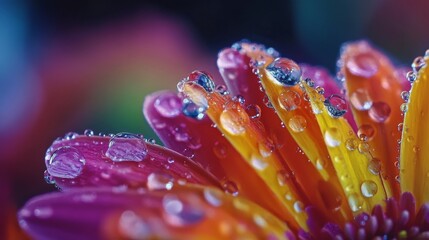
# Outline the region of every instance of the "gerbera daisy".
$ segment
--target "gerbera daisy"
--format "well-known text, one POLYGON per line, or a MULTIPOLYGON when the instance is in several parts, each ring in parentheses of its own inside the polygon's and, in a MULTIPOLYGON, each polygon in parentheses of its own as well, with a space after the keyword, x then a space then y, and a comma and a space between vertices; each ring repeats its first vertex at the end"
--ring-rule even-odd
POLYGON ((47 152, 45 179, 59 188, 61 192, 43 195, 30 200, 18 213, 20 225, 34 239, 402 239, 429 239, 429 166, 424 159, 429 148, 428 143, 429 129, 426 125, 428 115, 424 101, 429 88, 427 63, 429 54, 416 58, 405 78, 403 69, 395 68, 385 56, 364 41, 349 43, 342 48, 336 83, 324 69, 294 62, 290 59, 280 57, 274 49, 243 41, 221 51, 216 62, 224 81, 213 79, 207 72, 195 71, 178 83, 178 93, 168 91, 158 92, 146 97, 143 109, 145 116, 166 147, 158 146, 154 141, 137 134, 123 133, 99 136, 88 130, 82 135, 70 133, 54 142, 47 152), (407 83, 412 83, 411 92, 407 83))

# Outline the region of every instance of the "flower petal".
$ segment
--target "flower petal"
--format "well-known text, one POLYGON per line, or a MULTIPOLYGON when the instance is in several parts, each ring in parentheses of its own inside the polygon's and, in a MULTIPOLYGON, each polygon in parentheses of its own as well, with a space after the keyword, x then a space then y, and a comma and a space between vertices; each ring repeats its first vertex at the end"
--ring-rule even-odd
POLYGON ((71 190, 63 193, 53 193, 40 196, 31 200, 21 209, 19 216, 21 227, 34 238, 41 239, 135 239, 213 239, 236 238, 257 239, 273 237, 281 238, 289 229, 285 224, 269 213, 255 204, 238 197, 229 196, 213 188, 207 188, 178 186, 168 191, 147 191, 143 189, 123 191, 119 193, 110 188, 83 188, 71 190))
POLYGON ((400 94, 402 90, 401 80, 395 72, 395 69, 387 58, 364 41, 361 41, 348 44, 343 48, 340 61, 341 73, 344 75, 348 98, 350 99, 354 116, 359 128, 358 133, 359 137, 367 137, 370 145, 373 157, 381 161, 381 174, 388 197, 399 197, 400 191, 397 179, 399 172, 396 164, 398 155, 398 141, 400 138, 400 133, 398 130, 398 125, 402 120, 400 108, 401 103, 400 94))
POLYGON ((57 140, 53 144, 48 150, 45 158, 45 162, 47 167, 45 178, 49 183, 54 183, 60 188, 65 190, 69 188, 95 186, 116 186, 129 187, 170 188, 175 181, 185 181, 191 183, 220 187, 218 181, 211 175, 206 172, 187 158, 175 152, 157 145, 147 142, 139 135, 121 133, 111 137, 87 136, 83 135, 71 136, 67 139, 57 140))
POLYGON ((400 170, 401 190, 411 192, 414 196, 418 207, 429 201, 429 166, 427 163, 427 157, 429 153, 429 126, 428 128, 429 115, 427 109, 427 98, 429 95, 429 57, 427 54, 424 58, 420 57, 415 60, 415 62, 420 62, 418 68, 409 74, 417 76, 410 91, 409 103, 407 105, 408 110, 406 111, 403 125, 400 162, 401 172, 400 170))
MULTIPOLYGON (((181 100, 176 94, 166 91, 154 93, 146 97, 144 105, 144 113, 149 123, 167 147, 176 151, 186 154, 191 148, 193 156, 191 160, 199 164, 205 169, 213 174, 221 183, 225 191, 233 195, 238 195, 243 196, 259 204, 281 218, 283 218, 285 214, 282 207, 282 202, 271 193, 270 186, 266 184, 226 139, 217 128, 213 127, 210 119, 206 118, 199 120, 192 118, 181 113, 173 116, 164 116, 155 106, 157 99, 169 99, 170 103, 181 100), (198 139, 198 142, 201 146, 197 148, 191 139, 198 139), (188 137, 177 137, 179 128, 184 130, 179 133, 188 137)), ((180 112, 185 105, 177 104, 180 112)), ((168 108, 173 107, 171 103, 168 108)), ((189 115, 196 117, 196 114, 189 115)), ((169 112, 173 111, 171 108, 169 112)))
MULTIPOLYGON (((260 115, 254 121, 259 120, 265 127, 264 129, 279 153, 283 162, 292 170, 294 177, 303 193, 309 201, 311 205, 316 206, 327 216, 338 222, 343 222, 346 218, 342 215, 349 215, 347 203, 343 200, 343 205, 346 210, 338 211, 341 205, 341 198, 342 192, 338 180, 331 180, 336 178, 333 168, 330 169, 333 177, 331 179, 323 161, 308 161, 307 155, 303 153, 294 138, 292 133, 285 126, 289 122, 282 122, 277 114, 285 109, 277 109, 273 111, 272 107, 279 103, 278 101, 270 102, 264 92, 260 90, 262 86, 254 68, 247 67, 255 65, 268 65, 273 59, 273 55, 269 55, 270 51, 256 44, 245 43, 241 43, 242 47, 240 51, 230 48, 228 48, 219 53, 218 61, 218 66, 223 77, 228 87, 233 95, 241 95, 246 101, 247 109, 251 106, 258 106, 260 110, 260 115), (267 99, 265 103, 263 99, 267 99)), ((286 108, 290 110, 297 108, 303 101, 299 95, 294 92, 289 92, 289 99, 285 99, 284 103, 286 108)), ((301 128, 299 133, 294 133, 297 135, 302 134, 301 128)), ((259 72, 259 76, 263 76, 263 72, 259 72)), ((308 126, 307 123, 302 130, 308 126)), ((263 78, 261 83, 264 84, 263 78)))

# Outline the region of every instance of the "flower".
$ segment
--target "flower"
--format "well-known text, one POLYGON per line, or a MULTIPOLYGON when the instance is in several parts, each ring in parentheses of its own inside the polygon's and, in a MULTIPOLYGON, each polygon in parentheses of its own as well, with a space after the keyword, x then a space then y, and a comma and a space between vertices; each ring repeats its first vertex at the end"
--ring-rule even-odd
POLYGON ((416 59, 406 77, 402 76, 403 70, 395 68, 385 56, 364 41, 349 43, 342 48, 337 77, 344 88, 339 87, 325 70, 280 57, 274 49, 243 41, 221 51, 217 63, 224 82, 217 82, 206 72, 196 71, 178 83, 179 93, 165 91, 155 93, 146 97, 143 109, 145 116, 166 147, 160 146, 138 134, 123 133, 98 136, 87 130, 84 135, 70 134, 55 141, 46 153, 45 179, 63 191, 44 195, 31 199, 18 213, 20 226, 31 236, 37 239, 149 239, 153 238, 170 239, 371 239, 429 238, 429 166, 425 161, 429 128, 426 123, 428 116, 424 103, 427 93, 429 53, 416 59), (413 83, 409 92, 407 82, 413 83))

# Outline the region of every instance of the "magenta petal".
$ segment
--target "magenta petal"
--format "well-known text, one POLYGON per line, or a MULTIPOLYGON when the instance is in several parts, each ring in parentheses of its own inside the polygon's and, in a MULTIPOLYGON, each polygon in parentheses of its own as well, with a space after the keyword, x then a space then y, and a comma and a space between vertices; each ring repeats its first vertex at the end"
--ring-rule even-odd
POLYGON ((54 183, 62 189, 66 189, 76 187, 105 186, 142 187, 155 188, 172 187, 168 185, 178 180, 191 183, 215 186, 219 186, 218 182, 210 175, 187 158, 175 152, 157 145, 145 142, 139 135, 127 134, 119 134, 112 137, 84 136, 72 136, 67 139, 55 141, 52 146, 48 149, 45 160, 47 170, 45 173, 45 178, 49 183, 54 183))

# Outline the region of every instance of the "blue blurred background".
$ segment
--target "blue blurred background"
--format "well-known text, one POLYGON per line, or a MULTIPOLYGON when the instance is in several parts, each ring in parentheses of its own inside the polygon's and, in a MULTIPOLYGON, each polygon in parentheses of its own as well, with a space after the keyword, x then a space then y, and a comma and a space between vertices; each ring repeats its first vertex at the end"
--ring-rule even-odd
POLYGON ((285 56, 312 64, 326 66, 333 75, 340 47, 343 42, 364 38, 369 40, 393 57, 395 62, 409 65, 414 57, 422 55, 429 46, 428 18, 429 0, 371 0, 349 1, 342 0, 248 1, 187 1, 107 1, 99 0, 77 1, 0 1, 0 193, 4 201, 9 201, 18 206, 35 194, 52 190, 43 180, 44 153, 54 139, 70 131, 82 133, 86 128, 105 133, 126 131, 143 133, 147 138, 155 138, 141 114, 141 107, 144 96, 153 91, 166 88, 175 89, 176 82, 195 69, 206 70, 219 77, 215 67, 217 52, 222 48, 244 38, 274 47, 285 56))

